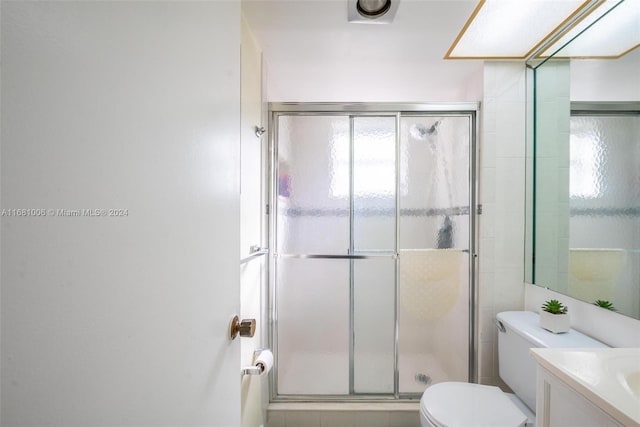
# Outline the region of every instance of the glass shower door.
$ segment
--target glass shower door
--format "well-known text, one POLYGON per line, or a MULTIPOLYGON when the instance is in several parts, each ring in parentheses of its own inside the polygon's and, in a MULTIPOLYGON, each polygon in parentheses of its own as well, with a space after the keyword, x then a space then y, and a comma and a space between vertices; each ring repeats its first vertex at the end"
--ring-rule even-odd
POLYGON ((278 117, 276 204, 275 208, 276 224, 275 301, 277 327, 276 331, 277 391, 279 395, 343 395, 349 393, 349 310, 350 264, 347 258, 350 241, 349 177, 350 121, 349 116, 303 116, 293 115, 278 117))
POLYGON ((277 394, 326 396, 364 394, 393 394, 395 389, 396 204, 395 185, 396 116, 366 117, 335 115, 280 115, 278 119, 276 206, 276 270, 275 274, 277 325, 277 394))
POLYGON ((472 183, 474 119, 472 113, 330 112, 274 112, 272 247, 271 295, 272 343, 276 358, 273 392, 276 399, 395 398, 417 398, 430 382, 469 380, 470 316, 470 287, 473 276, 469 256, 473 234, 472 183))
POLYGON ((351 351, 353 363, 351 385, 351 392, 358 394, 393 394, 395 390, 396 270, 396 116, 378 117, 361 117, 352 117, 352 226, 351 254, 367 258, 352 260, 352 338, 351 351))
POLYGON ((468 381, 469 317, 469 255, 470 243, 471 121, 469 116, 402 116, 400 124, 400 173, 399 328, 399 393, 404 394, 422 393, 427 384, 445 381, 468 381))

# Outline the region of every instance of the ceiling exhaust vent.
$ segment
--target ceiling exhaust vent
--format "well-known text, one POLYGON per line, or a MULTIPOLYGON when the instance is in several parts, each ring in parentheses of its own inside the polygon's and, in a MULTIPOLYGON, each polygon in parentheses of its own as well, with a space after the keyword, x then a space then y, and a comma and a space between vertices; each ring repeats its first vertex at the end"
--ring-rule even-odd
POLYGON ((348 21, 352 23, 388 24, 392 22, 395 16, 398 6, 400 0, 348 0, 348 21))

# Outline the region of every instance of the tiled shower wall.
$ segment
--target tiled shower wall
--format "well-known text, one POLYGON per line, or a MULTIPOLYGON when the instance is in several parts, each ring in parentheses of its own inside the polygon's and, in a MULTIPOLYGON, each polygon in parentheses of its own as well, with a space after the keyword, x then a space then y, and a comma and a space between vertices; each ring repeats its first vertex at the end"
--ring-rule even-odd
POLYGON ((524 284, 525 168, 526 110, 526 88, 525 65, 521 62, 494 61, 485 63, 483 85, 484 89, 480 136, 480 155, 479 202, 482 206, 482 213, 479 217, 479 250, 478 317, 478 379, 480 383, 500 385, 497 361, 497 331, 494 325, 495 314, 504 310, 523 310, 524 296, 524 284))

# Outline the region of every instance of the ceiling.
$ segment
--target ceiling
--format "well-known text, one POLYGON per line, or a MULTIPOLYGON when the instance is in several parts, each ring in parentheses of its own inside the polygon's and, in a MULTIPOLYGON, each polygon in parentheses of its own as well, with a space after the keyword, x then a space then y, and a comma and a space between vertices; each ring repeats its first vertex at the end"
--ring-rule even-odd
POLYGON ((270 98, 281 101, 324 100, 337 100, 356 87, 363 87, 356 97, 363 98, 363 92, 368 86, 372 99, 350 99, 355 100, 388 100, 395 95, 394 101, 415 100, 455 100, 461 98, 474 74, 481 68, 481 60, 443 60, 444 56, 478 3, 478 0, 401 0, 394 21, 390 24, 354 24, 347 21, 347 0, 243 0, 242 10, 252 32, 263 52, 269 75, 270 98), (398 81, 411 81, 412 85, 402 85, 398 81))

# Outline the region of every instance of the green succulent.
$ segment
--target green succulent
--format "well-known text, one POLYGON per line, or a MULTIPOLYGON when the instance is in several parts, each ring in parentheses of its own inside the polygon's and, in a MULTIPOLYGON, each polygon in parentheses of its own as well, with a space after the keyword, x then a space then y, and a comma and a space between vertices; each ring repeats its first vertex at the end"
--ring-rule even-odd
POLYGON ((599 299, 594 302, 594 305, 613 311, 616 311, 616 309, 610 301, 604 300, 599 300, 599 299))
POLYGON ((547 301, 541 306, 542 310, 553 314, 563 314, 567 313, 568 309, 569 308, 565 306, 560 302, 557 300, 554 299, 547 301))

